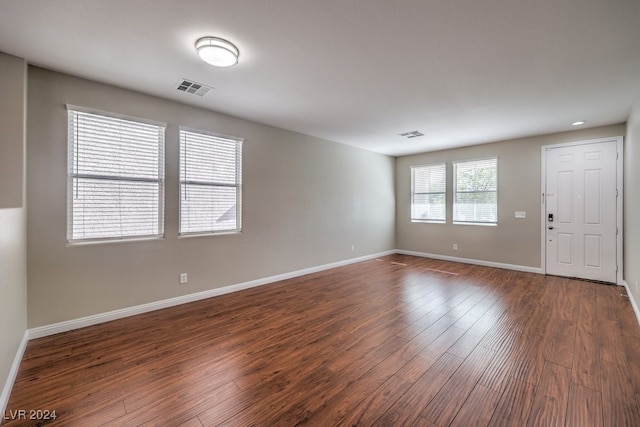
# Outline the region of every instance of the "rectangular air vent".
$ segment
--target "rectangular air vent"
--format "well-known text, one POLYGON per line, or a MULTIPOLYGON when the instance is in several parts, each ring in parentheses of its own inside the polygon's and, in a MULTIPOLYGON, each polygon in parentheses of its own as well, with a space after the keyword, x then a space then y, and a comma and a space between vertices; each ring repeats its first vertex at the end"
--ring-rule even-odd
POLYGON ((181 83, 178 85, 177 90, 183 92, 195 95, 201 97, 205 96, 209 91, 213 88, 203 84, 195 82, 185 79, 183 79, 181 83))
POLYGON ((402 133, 401 133, 398 135, 404 137, 409 138, 414 138, 424 136, 424 134, 419 131, 415 130, 417 131, 413 131, 402 133))

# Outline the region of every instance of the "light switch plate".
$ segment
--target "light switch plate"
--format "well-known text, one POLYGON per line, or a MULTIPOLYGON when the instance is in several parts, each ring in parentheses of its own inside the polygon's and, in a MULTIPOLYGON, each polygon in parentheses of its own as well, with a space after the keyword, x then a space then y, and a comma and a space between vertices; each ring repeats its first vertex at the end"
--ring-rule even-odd
POLYGON ((515 211, 515 218, 526 218, 526 212, 524 211, 515 211))

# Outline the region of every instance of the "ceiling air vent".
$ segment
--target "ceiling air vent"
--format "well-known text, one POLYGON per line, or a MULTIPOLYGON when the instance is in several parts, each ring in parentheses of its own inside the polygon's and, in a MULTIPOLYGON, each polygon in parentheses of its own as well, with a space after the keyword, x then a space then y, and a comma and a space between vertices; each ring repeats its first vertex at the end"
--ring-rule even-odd
POLYGON ((400 133, 399 136, 405 137, 410 139, 411 138, 421 137, 425 135, 419 131, 415 130, 417 131, 413 131, 402 133, 400 133))
POLYGON ((177 90, 183 92, 195 95, 201 97, 205 96, 209 91, 213 88, 203 84, 195 82, 185 79, 184 78, 177 88, 177 90))

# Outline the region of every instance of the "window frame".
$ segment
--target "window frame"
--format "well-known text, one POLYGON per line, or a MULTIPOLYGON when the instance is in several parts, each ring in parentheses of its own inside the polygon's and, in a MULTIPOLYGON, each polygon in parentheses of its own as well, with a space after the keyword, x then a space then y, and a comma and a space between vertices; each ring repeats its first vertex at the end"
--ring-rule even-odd
POLYGON ((442 162, 438 163, 435 163, 423 165, 411 165, 411 195, 410 218, 411 223, 425 223, 446 224, 447 220, 447 166, 446 162, 442 162), (414 201, 416 195, 440 195, 444 196, 444 218, 440 219, 426 218, 428 219, 414 218, 414 201), (416 169, 430 169, 436 167, 443 168, 444 187, 444 191, 432 192, 424 192, 418 193, 415 191, 416 183, 416 174, 415 176, 416 169))
POLYGON ((67 228, 67 245, 71 246, 98 243, 107 243, 144 240, 164 239, 165 180, 165 157, 166 123, 85 107, 70 104, 66 104, 67 114, 67 228), (74 180, 83 178, 104 181, 136 182, 157 183, 158 187, 157 226, 158 233, 151 234, 119 235, 108 235, 97 237, 74 237, 74 180), (77 132, 71 133, 72 129, 76 130, 77 115, 91 115, 100 117, 104 119, 110 119, 157 127, 158 134, 157 171, 157 178, 152 178, 84 173, 78 173, 74 167, 77 158, 76 154, 78 143, 77 132))
POLYGON ((497 226, 499 217, 498 206, 499 190, 498 186, 499 182, 499 159, 497 155, 492 157, 488 157, 468 160, 454 161, 452 163, 453 169, 452 208, 453 224, 461 225, 497 226), (495 190, 485 191, 468 191, 462 192, 468 194, 491 193, 495 193, 495 221, 482 221, 475 218, 471 221, 461 220, 457 219, 457 196, 459 192, 458 189, 458 165, 468 163, 476 163, 485 162, 488 161, 495 161, 495 190))
POLYGON ((180 126, 178 136, 179 141, 178 146, 179 156, 178 174, 179 188, 178 225, 178 238, 188 237, 209 236, 242 234, 242 196, 243 192, 242 173, 242 160, 244 138, 183 126, 180 126), (235 184, 183 180, 183 168, 185 159, 183 157, 183 133, 190 133, 206 137, 225 140, 236 144, 235 151, 235 184), (184 185, 198 185, 208 187, 223 187, 236 189, 236 207, 235 212, 236 228, 223 230, 185 231, 182 230, 183 222, 183 217, 184 185))

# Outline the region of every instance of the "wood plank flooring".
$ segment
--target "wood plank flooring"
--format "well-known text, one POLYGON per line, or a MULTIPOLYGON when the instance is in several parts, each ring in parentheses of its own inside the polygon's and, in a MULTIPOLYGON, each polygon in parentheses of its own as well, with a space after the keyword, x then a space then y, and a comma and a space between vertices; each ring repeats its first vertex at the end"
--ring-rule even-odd
POLYGON ((127 426, 354 426, 640 426, 640 328, 622 287, 399 255, 393 255, 231 294, 31 341, 28 345, 2 425, 127 426), (5 419, 21 410, 56 410, 56 420, 5 419))

